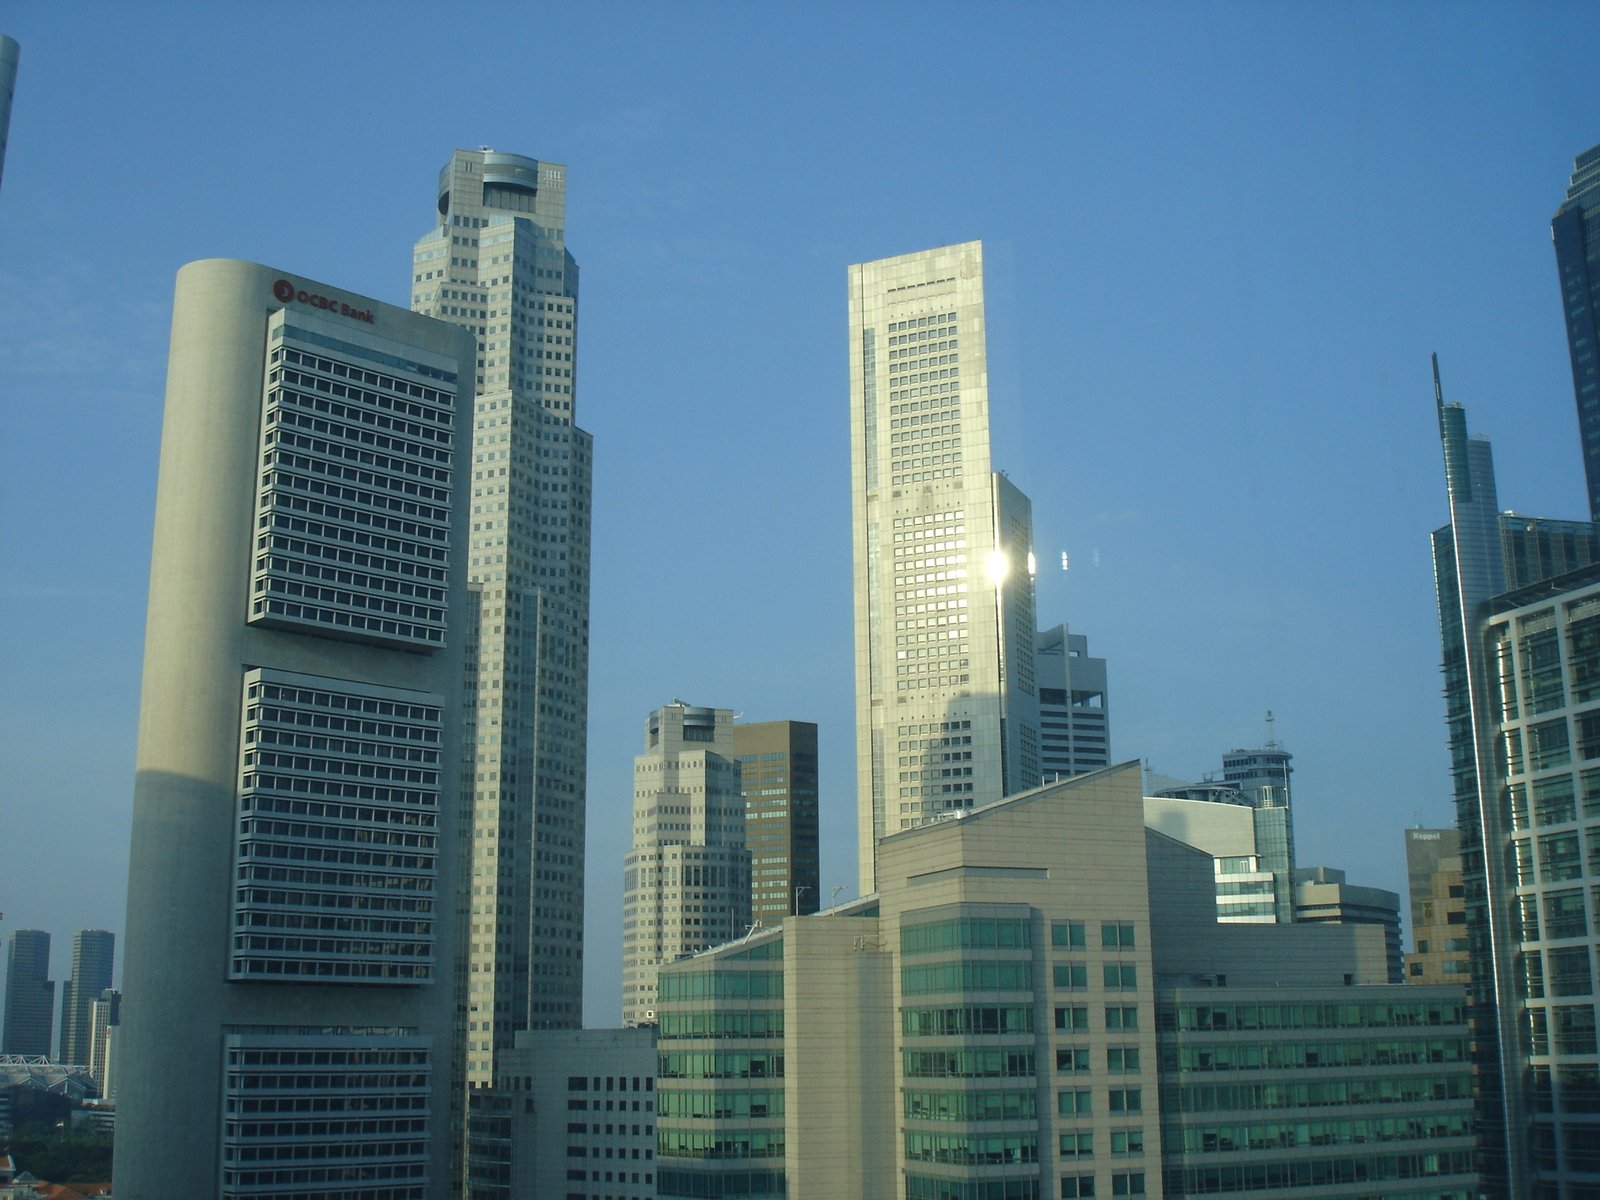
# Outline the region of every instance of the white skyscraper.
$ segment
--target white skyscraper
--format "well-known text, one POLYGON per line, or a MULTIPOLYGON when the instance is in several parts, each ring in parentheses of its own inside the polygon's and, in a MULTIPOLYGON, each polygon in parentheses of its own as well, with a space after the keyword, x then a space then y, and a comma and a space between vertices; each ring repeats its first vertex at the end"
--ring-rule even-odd
POLYGON ((120 1102, 114 1188, 126 1200, 179 1196, 432 1200, 450 1194, 454 932, 448 900, 458 893, 463 633, 457 619, 468 606, 459 463, 469 464, 472 339, 452 326, 258 264, 212 259, 183 267, 175 295, 156 504, 133 807, 121 1024, 115 1041, 120 1102))
POLYGON ((473 798, 462 833, 470 911, 459 913, 469 950, 456 969, 467 1082, 491 1084, 496 1051, 512 1046, 516 1029, 581 1025, 591 452, 591 437, 574 425, 578 269, 564 243, 565 167, 484 149, 456 151, 439 178, 436 227, 415 244, 412 308, 471 329, 477 338, 475 436, 468 554, 473 603, 467 633, 469 703, 464 738, 472 753, 464 790, 473 798))
POLYGON ((860 887, 874 890, 876 843, 887 834, 1036 785, 1040 778, 1037 701, 1033 669, 1035 639, 1031 507, 1026 496, 990 467, 982 246, 975 241, 849 267, 852 482, 860 887))
POLYGON ((746 837, 746 814, 730 710, 693 707, 676 701, 650 713, 645 725, 646 752, 635 758, 632 842, 624 866, 623 1019, 626 1025, 654 1019, 657 968, 662 964, 746 934, 751 914, 750 856, 746 837))

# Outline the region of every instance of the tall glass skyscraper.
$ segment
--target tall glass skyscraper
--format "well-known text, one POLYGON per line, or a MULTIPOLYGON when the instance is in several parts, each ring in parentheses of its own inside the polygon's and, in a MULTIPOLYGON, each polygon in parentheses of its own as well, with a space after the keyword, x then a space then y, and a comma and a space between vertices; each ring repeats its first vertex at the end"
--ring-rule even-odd
POLYGON ((61 1062, 88 1066, 91 1056, 91 1021, 93 1005, 111 985, 113 974, 115 935, 107 930, 80 930, 74 936, 72 954, 72 973, 63 990, 59 1039, 61 1062))
POLYGON ((1566 196, 1551 223, 1568 335, 1583 458, 1592 520, 1600 521, 1600 145, 1577 156, 1566 196))
POLYGON ((853 265, 848 272, 849 302, 859 881, 863 893, 874 891, 876 846, 884 836, 1039 784, 1038 698, 1034 677, 1034 603, 1031 507, 1026 496, 990 466, 982 245, 972 242, 853 265))
POLYGON ((0 1041, 0 1053, 46 1057, 49 1053, 53 1020, 54 982, 48 979, 51 937, 48 932, 33 930, 18 930, 12 936, 8 950, 4 1026, 0 1041))
POLYGON ((485 149, 456 151, 438 178, 437 225, 414 246, 412 308, 468 329, 477 337, 475 435, 468 536, 471 601, 465 631, 468 658, 465 744, 472 748, 463 789, 471 799, 461 837, 470 892, 459 918, 468 950, 455 969, 467 1083, 492 1084, 496 1052, 512 1045, 517 1029, 581 1026, 591 463, 591 437, 575 425, 578 269, 565 244, 565 166, 485 149))

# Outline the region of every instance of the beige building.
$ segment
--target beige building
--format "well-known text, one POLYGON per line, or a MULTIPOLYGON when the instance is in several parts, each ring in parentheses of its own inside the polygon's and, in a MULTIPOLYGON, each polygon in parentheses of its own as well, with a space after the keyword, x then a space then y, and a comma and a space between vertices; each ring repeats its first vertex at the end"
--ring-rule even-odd
POLYGON ((1040 778, 1036 684, 1033 677, 1035 627, 1030 503, 1003 475, 991 472, 982 245, 972 242, 853 265, 848 273, 858 797, 859 881, 863 893, 875 890, 875 846, 887 835, 1035 786, 1040 778))
POLYGON ((1459 990, 1388 987, 1382 931, 1369 927, 1219 924, 1210 855, 1143 826, 1138 764, 1129 763, 1034 790, 887 837, 878 849, 879 893, 661 968, 658 1001, 658 1196, 666 1198, 730 1195, 815 1200, 843 1197, 1096 1197, 1181 1195, 1312 1197, 1369 1195, 1361 1180, 1384 1180, 1383 1196, 1468 1200, 1474 1195, 1463 997, 1459 990))
POLYGON ((745 935, 751 924, 750 855, 746 845, 746 816, 734 746, 732 710, 693 707, 676 700, 650 713, 645 724, 645 752, 635 758, 632 840, 624 865, 622 1014, 625 1025, 654 1022, 657 968, 662 964, 745 935))
POLYGON ((133 808, 122 1013, 116 1045, 120 1106, 114 1187, 127 1200, 174 1196, 440 1198, 449 1192, 452 986, 457 944, 446 901, 456 895, 464 637, 457 620, 468 607, 460 465, 471 460, 472 339, 452 326, 263 265, 208 259, 178 272, 157 492, 133 808))
POLYGON ((472 798, 464 868, 471 882, 458 918, 468 931, 467 955, 457 974, 466 1078, 473 1086, 491 1083, 497 1050, 511 1046, 517 1029, 581 1026, 591 459, 591 437, 575 425, 578 269, 565 244, 565 166, 485 149, 455 151, 438 180, 435 227, 415 243, 411 307, 469 330, 476 340, 475 456, 471 466, 468 565, 473 590, 463 629, 468 653, 467 790, 472 798))
POLYGON ((1406 830, 1406 853, 1413 950, 1404 956, 1405 980, 1411 983, 1467 983, 1472 972, 1467 934, 1467 916, 1459 831, 1453 828, 1441 829, 1410 828, 1406 830))

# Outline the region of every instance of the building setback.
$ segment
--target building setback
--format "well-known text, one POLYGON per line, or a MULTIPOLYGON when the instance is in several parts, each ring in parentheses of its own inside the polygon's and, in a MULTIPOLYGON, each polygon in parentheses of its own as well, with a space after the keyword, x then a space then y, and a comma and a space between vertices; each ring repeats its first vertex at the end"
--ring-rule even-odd
POLYGON ((171 1196, 431 1198, 449 1193, 453 927, 445 899, 456 895, 463 640, 456 621, 468 606, 461 466, 470 461, 473 340, 454 327, 271 267, 210 259, 181 269, 175 296, 156 507, 133 812, 122 1022, 117 1040, 120 1105, 114 1188, 126 1200, 171 1196))
POLYGON ((848 271, 859 879, 863 892, 874 890, 876 845, 884 836, 1035 785, 1040 779, 1038 712, 1034 675, 1034 603, 1031 507, 1025 495, 990 467, 982 245, 971 242, 854 265, 848 271))
POLYGON ((87 1065, 91 1062, 92 1006, 112 984, 115 946, 115 934, 104 930, 81 930, 74 935, 72 955, 72 974, 63 988, 61 1008, 60 1061, 70 1064, 87 1065))
POLYGON ((485 149, 456 151, 438 178, 436 224, 414 247, 412 308, 469 330, 476 340, 474 438, 467 553, 472 595, 462 625, 469 693, 463 737, 476 758, 465 765, 471 802, 462 841, 470 887, 457 918, 469 931, 466 955, 455 969, 466 1082, 478 1087, 493 1083, 495 1054, 512 1045, 517 1029, 581 1026, 591 472, 591 436, 575 425, 578 267, 565 245, 565 166, 485 149))
POLYGON ((7 976, 2 1053, 44 1057, 49 1055, 54 1014, 54 982, 49 979, 50 933, 36 930, 18 930, 12 936, 7 959, 7 976))
POLYGON ((659 965, 747 934, 751 923, 750 853, 746 845, 746 814, 735 753, 732 710, 694 707, 675 701, 650 713, 645 724, 645 752, 635 758, 632 842, 624 861, 622 1011, 624 1025, 654 1022, 657 972, 659 965))
POLYGON ((814 913, 819 907, 820 872, 819 859, 817 725, 808 722, 777 721, 733 725, 733 754, 738 763, 746 817, 746 843, 751 855, 752 921, 766 928, 779 924, 786 915, 814 913))

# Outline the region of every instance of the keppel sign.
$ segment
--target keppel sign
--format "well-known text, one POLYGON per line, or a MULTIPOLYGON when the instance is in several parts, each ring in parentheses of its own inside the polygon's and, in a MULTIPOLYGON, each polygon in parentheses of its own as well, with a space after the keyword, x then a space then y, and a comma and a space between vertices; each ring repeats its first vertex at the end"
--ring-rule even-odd
POLYGON ((284 279, 278 279, 273 285, 273 295, 281 304, 293 301, 367 323, 374 323, 374 311, 356 309, 343 302, 319 294, 296 288, 292 283, 284 279))

